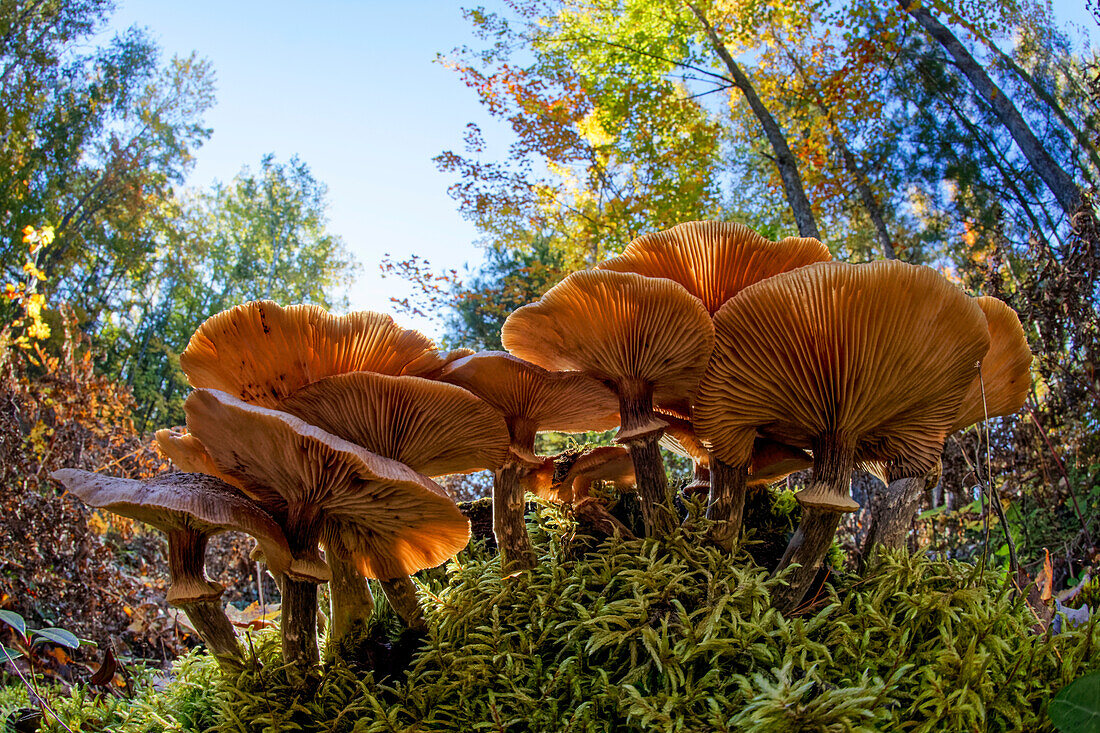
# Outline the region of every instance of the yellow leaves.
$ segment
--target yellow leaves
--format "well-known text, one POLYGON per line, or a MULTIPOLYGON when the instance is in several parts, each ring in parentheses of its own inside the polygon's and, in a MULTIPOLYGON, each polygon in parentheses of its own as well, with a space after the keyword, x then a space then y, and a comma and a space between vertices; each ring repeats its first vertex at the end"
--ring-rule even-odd
POLYGON ((598 147, 608 145, 614 142, 615 136, 608 132, 602 125, 597 115, 597 110, 593 109, 580 120, 576 124, 577 130, 581 137, 594 147, 598 147))
POLYGON ((48 225, 38 228, 28 225, 23 228, 23 243, 30 245, 30 253, 33 254, 39 249, 52 243, 55 237, 55 233, 53 227, 48 225))

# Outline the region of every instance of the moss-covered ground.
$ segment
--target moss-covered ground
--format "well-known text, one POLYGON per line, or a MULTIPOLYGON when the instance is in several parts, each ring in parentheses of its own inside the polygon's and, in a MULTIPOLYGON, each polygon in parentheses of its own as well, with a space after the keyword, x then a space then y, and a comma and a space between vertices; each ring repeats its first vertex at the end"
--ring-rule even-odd
MULTIPOLYGON (((160 731, 373 733, 383 731, 975 731, 1047 731, 1046 702, 1064 685, 1100 665, 1100 625, 1096 621, 1055 636, 1041 629, 1029 607, 1006 588, 1003 575, 969 565, 901 555, 884 557, 863 576, 837 575, 809 612, 787 619, 769 607, 769 595, 777 582, 745 554, 730 559, 704 542, 705 520, 693 519, 666 541, 609 539, 581 554, 570 526, 546 509, 531 531, 540 555, 540 566, 530 573, 501 579, 497 559, 475 547, 422 580, 422 597, 431 626, 426 640, 398 639, 391 619, 380 612, 358 651, 377 665, 406 657, 400 649, 414 650, 408 670, 382 677, 363 670, 354 650, 343 650, 352 661, 332 661, 304 683, 292 684, 279 666, 277 637, 271 630, 249 635, 255 656, 241 676, 223 677, 206 655, 194 653, 177 661, 168 689, 154 690, 151 675, 139 675, 133 700, 94 700, 84 692, 55 696, 55 706, 72 731, 106 730, 132 733, 160 731)), ((17 689, 8 689, 0 699, 3 713, 21 704, 17 689)))

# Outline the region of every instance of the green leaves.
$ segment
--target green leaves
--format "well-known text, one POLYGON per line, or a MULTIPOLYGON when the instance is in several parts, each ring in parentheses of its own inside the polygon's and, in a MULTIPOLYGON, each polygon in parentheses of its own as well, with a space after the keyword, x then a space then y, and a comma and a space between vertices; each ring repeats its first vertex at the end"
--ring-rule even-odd
POLYGON ((32 635, 36 637, 35 642, 47 641, 72 649, 77 649, 80 645, 80 640, 76 635, 69 631, 61 628, 53 627, 49 627, 32 631, 32 635))
POLYGON ((1081 677, 1060 690, 1050 702, 1048 710, 1051 721, 1061 733, 1094 733, 1100 729, 1100 670, 1081 677))
POLYGON ((27 634, 26 624, 24 619, 20 614, 7 610, 0 610, 0 620, 18 632, 22 637, 26 638, 27 634))

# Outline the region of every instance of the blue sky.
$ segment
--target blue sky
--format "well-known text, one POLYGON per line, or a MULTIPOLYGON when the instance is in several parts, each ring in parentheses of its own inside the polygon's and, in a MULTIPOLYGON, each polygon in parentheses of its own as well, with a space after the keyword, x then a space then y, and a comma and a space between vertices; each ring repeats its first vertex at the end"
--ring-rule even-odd
MULTIPOLYGON (((408 295, 408 286, 398 279, 379 277, 378 260, 387 252, 399 259, 417 253, 438 268, 462 268, 466 262, 476 266, 482 256, 474 245, 477 231, 460 217, 445 190, 452 180, 437 171, 431 159, 445 149, 459 149, 465 123, 473 121, 484 127, 488 141, 501 151, 508 141, 507 131, 489 119, 456 74, 434 61, 437 53, 475 42, 456 2, 441 0, 317 0, 310 2, 235 0, 118 0, 113 27, 146 26, 167 55, 196 53, 212 61, 218 80, 217 104, 206 116, 214 135, 199 151, 190 184, 204 188, 215 180, 229 181, 245 163, 255 168, 263 155, 271 151, 282 161, 297 153, 329 188, 330 230, 342 237, 363 267, 349 294, 351 308, 391 311, 390 298, 408 295)), ((1055 16, 1097 35, 1081 0, 1059 0, 1054 3, 1055 16)), ((399 317, 399 322, 435 334, 436 324, 399 317)))

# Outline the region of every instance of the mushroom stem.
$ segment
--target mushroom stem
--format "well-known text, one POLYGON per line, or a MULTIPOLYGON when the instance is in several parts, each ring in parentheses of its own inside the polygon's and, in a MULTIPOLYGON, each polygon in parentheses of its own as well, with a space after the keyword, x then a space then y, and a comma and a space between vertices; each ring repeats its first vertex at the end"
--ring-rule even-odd
POLYGON ((331 631, 328 644, 329 649, 335 649, 334 644, 349 634, 356 625, 364 625, 368 622, 373 610, 374 602, 367 580, 359 572, 351 561, 332 552, 326 552, 326 559, 333 575, 329 585, 330 599, 330 619, 331 631))
POLYGON ((494 475, 493 517, 494 521, 494 531, 501 560, 502 573, 506 575, 535 567, 535 555, 527 532, 524 515, 525 498, 521 480, 523 474, 530 469, 511 458, 494 475))
POLYGON ((291 665, 297 673, 303 674, 319 662, 319 652, 317 642, 317 584, 313 582, 296 580, 285 576, 283 583, 281 632, 284 663, 291 665))
POLYGON ((236 631, 218 600, 204 600, 178 604, 184 612, 223 671, 240 671, 243 666, 243 654, 236 635, 236 631))
POLYGON ((817 575, 818 567, 828 550, 840 521, 843 512, 808 507, 804 511, 803 517, 798 529, 792 537, 776 571, 796 563, 800 565, 787 576, 788 585, 777 590, 772 599, 772 605, 785 614, 796 610, 817 575))
POLYGON ((636 379, 624 379, 615 384, 620 404, 621 429, 615 441, 626 445, 634 465, 637 484, 647 536, 660 537, 668 535, 679 522, 671 506, 667 478, 658 443, 666 423, 655 416, 652 407, 652 386, 644 381, 636 379))
POLYGON ((579 524, 583 525, 603 535, 610 536, 618 535, 626 539, 635 539, 633 533, 621 522, 612 515, 608 511, 598 500, 590 497, 585 497, 573 505, 573 511, 579 524))
POLYGON ((709 493, 711 490, 711 469, 702 462, 696 459, 692 459, 693 467, 693 479, 691 483, 684 487, 683 492, 686 496, 694 496, 698 493, 709 493))
POLYGON ((707 518, 715 523, 710 532, 710 537, 713 542, 726 551, 731 551, 737 542, 741 527, 747 486, 748 466, 734 467, 712 456, 710 476, 711 481, 707 513, 707 518))
POLYGON ((379 580, 380 585, 390 605, 393 609, 405 623, 409 629, 417 631, 425 631, 427 627, 416 593, 415 588, 409 576, 402 576, 393 579, 379 580))
POLYGON ((183 527, 167 531, 169 567, 172 583, 168 596, 169 602, 183 610, 202 640, 224 670, 240 670, 242 663, 243 655, 233 627, 220 603, 221 594, 224 588, 206 578, 204 563, 208 535, 192 528, 183 527))
POLYGON ((812 583, 833 539, 843 513, 857 509, 859 505, 850 498, 851 472, 854 466, 855 448, 850 441, 833 434, 828 434, 813 442, 814 467, 809 486, 795 496, 803 507, 802 519, 775 571, 777 572, 797 562, 800 567, 787 576, 789 586, 778 591, 773 598, 773 604, 783 612, 795 610, 812 583))

